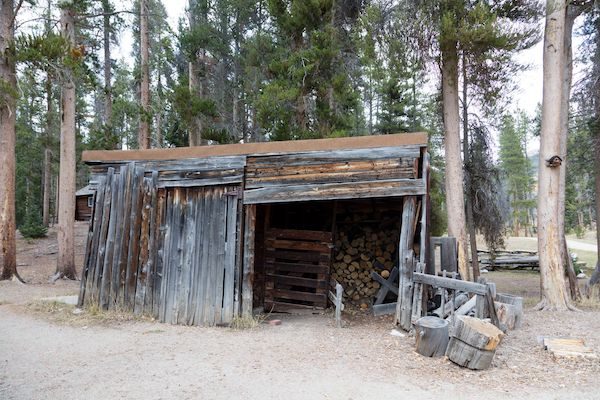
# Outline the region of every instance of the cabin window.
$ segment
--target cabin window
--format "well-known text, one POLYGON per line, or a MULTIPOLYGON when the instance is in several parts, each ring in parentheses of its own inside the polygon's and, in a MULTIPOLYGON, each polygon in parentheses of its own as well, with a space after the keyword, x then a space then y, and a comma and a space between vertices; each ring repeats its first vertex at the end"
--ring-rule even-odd
POLYGON ((87 204, 89 208, 93 208, 93 196, 88 196, 87 200, 87 204))

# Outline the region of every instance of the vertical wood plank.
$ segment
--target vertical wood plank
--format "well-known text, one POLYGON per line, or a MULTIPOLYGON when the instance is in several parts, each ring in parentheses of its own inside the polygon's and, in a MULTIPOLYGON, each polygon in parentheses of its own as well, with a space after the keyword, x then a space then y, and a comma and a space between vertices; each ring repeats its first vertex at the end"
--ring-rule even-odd
POLYGON ((148 267, 147 263, 149 258, 148 246, 149 238, 149 225, 151 202, 151 178, 143 178, 142 183, 142 193, 139 249, 135 299, 134 312, 137 316, 143 312, 146 293, 148 274, 148 267))
POLYGON ((225 195, 226 187, 220 187, 217 191, 217 198, 218 200, 217 211, 214 215, 216 232, 215 233, 215 247, 216 251, 215 258, 215 293, 213 303, 214 313, 215 311, 214 322, 218 324, 222 322, 223 297, 226 262, 226 244, 227 214, 227 196, 225 195))
POLYGON ((212 211, 210 215, 210 232, 207 267, 208 271, 207 288, 205 295, 205 300, 204 307, 205 309, 206 323, 209 327, 215 325, 215 307, 216 287, 217 267, 219 249, 218 238, 218 227, 219 223, 218 217, 220 201, 219 190, 221 188, 216 187, 211 189, 211 193, 212 211))
POLYGON ((171 242, 169 258, 169 277, 168 296, 169 302, 167 321, 173 324, 177 324, 179 302, 177 301, 179 292, 181 288, 181 255, 183 250, 181 241, 183 225, 182 220, 183 214, 182 210, 184 199, 185 189, 181 188, 175 188, 173 202, 173 216, 171 228, 171 242))
POLYGON ((197 243, 199 246, 199 277, 197 282, 196 305, 195 320, 196 324, 201 325, 206 324, 206 320, 204 304, 205 304, 205 294, 207 290, 208 282, 208 255, 210 244, 210 227, 212 207, 212 200, 210 194, 213 188, 203 188, 203 203, 201 221, 202 227, 202 231, 197 243))
POLYGON ((157 249, 156 245, 159 227, 157 220, 158 220, 157 216, 159 212, 158 207, 158 195, 157 191, 158 175, 158 171, 152 171, 152 175, 149 181, 151 197, 150 202, 150 210, 148 240, 148 255, 147 268, 148 274, 147 278, 146 295, 144 303, 144 312, 153 315, 153 304, 156 274, 156 269, 157 249))
POLYGON ((129 242, 126 267, 126 278, 124 295, 125 299, 124 306, 132 312, 134 308, 138 261, 141 219, 141 212, 143 196, 143 182, 144 168, 135 165, 135 170, 133 178, 132 191, 132 200, 129 235, 129 242))
POLYGON ((111 188, 109 222, 106 240, 105 253, 102 269, 102 278, 100 290, 100 299, 99 303, 101 308, 105 310, 109 308, 112 271, 113 252, 115 239, 116 221, 117 211, 120 206, 118 202, 119 175, 115 174, 112 179, 111 188))
POLYGON ((225 261, 225 274, 223 294, 223 309, 221 323, 227 323, 231 322, 234 314, 234 278, 236 262, 237 244, 237 219, 238 215, 237 210, 238 196, 229 195, 227 198, 226 221, 226 238, 225 261))
POLYGON ((413 283, 412 277, 414 265, 413 258, 413 250, 414 234, 413 225, 416 218, 416 200, 415 196, 407 196, 404 200, 402 216, 402 221, 400 239, 398 248, 399 250, 399 261, 400 265, 399 272, 399 288, 398 301, 395 319, 402 329, 410 330, 411 326, 413 283))
POLYGON ((181 241, 182 246, 181 271, 180 278, 181 284, 178 296, 178 308, 179 312, 177 318, 178 323, 182 323, 187 324, 189 319, 189 314, 191 310, 190 303, 190 295, 193 285, 192 278, 193 268, 192 264, 194 255, 196 235, 196 188, 190 188, 185 191, 186 195, 186 201, 183 210, 183 227, 181 241))
POLYGON ((81 288, 78 300, 78 305, 82 307, 86 300, 86 296, 92 296, 91 287, 91 283, 93 280, 95 262, 97 255, 102 217, 104 199, 105 185, 105 177, 101 177, 94 197, 94 202, 93 217, 89 227, 88 238, 91 233, 91 239, 89 248, 86 252, 86 257, 84 261, 84 267, 82 270, 82 275, 81 288))
POLYGON ((190 305, 190 309, 188 313, 188 319, 187 323, 190 325, 197 325, 201 323, 199 311, 199 306, 202 290, 202 281, 201 276, 202 266, 201 261, 203 249, 202 248, 204 222, 205 194, 205 189, 201 187, 195 191, 195 230, 194 247, 191 278, 190 305))
POLYGON ((135 170, 135 163, 129 163, 126 167, 123 198, 123 208, 122 225, 119 230, 122 232, 121 244, 119 249, 118 260, 119 287, 116 300, 116 303, 122 307, 125 303, 125 292, 127 268, 127 259, 129 250, 131 213, 132 205, 133 182, 135 170))
POLYGON ((156 221, 157 228, 155 233, 156 239, 156 252, 154 252, 154 258, 156 267, 153 284, 152 313, 155 318, 159 320, 160 305, 163 298, 162 293, 163 260, 165 241, 166 224, 165 220, 166 216, 166 189, 157 189, 157 223, 156 221))
POLYGON ((106 239, 108 231, 110 212, 110 208, 112 193, 112 181, 114 173, 114 168, 109 168, 108 171, 105 183, 105 187, 102 216, 98 246, 98 250, 95 261, 94 271, 92 285, 93 297, 92 301, 95 303, 100 303, 100 288, 102 277, 103 268, 106 249, 106 239))
POLYGON ((210 297, 209 293, 211 284, 211 263, 211 248, 213 235, 212 233, 213 217, 215 206, 214 192, 213 188, 206 188, 205 196, 206 202, 206 207, 204 211, 204 228, 202 245, 201 274, 202 289, 199 304, 200 309, 201 307, 201 325, 209 325, 209 307, 210 297))
POLYGON ((164 239, 164 245, 162 257, 162 267, 161 290, 159 312, 159 318, 161 322, 167 322, 167 316, 171 314, 168 312, 169 302, 169 292, 170 278, 169 274, 170 268, 170 251, 172 240, 171 241, 173 220, 173 200, 174 190, 168 190, 166 193, 166 209, 164 239))
POLYGON ((111 284, 110 297, 110 307, 114 307, 117 303, 119 291, 121 285, 120 264, 119 264, 122 251, 123 251, 123 225, 125 202, 125 186, 127 178, 128 166, 121 166, 118 178, 118 194, 116 202, 117 206, 117 210, 115 224, 115 232, 114 247, 112 253, 111 284))
POLYGON ((245 210, 244 237, 244 248, 243 257, 244 259, 242 277, 242 302, 241 307, 243 316, 252 316, 253 302, 254 261, 256 213, 256 205, 246 205, 245 210))

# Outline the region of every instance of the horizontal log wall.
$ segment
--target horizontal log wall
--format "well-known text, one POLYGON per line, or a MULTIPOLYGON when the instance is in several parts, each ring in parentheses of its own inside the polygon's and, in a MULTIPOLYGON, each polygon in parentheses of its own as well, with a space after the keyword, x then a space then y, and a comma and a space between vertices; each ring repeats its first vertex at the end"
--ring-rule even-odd
POLYGON ((295 154, 248 157, 245 176, 244 204, 249 204, 300 201, 420 195, 425 194, 425 181, 418 179, 419 171, 420 146, 406 146, 401 148, 359 149, 295 154))

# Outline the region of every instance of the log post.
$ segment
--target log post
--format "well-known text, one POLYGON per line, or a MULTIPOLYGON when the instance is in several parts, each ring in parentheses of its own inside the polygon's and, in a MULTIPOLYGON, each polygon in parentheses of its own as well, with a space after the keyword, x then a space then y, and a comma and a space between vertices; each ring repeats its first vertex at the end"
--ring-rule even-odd
POLYGON ((395 320, 396 324, 399 324, 401 328, 407 331, 411 329, 411 321, 413 293, 413 279, 414 265, 413 252, 414 232, 413 228, 416 218, 416 198, 413 196, 409 196, 404 199, 401 227, 401 231, 398 249, 400 266, 399 271, 400 278, 399 281, 399 289, 395 320))
POLYGON ((242 282, 242 303, 241 307, 243 316, 252 316, 253 304, 253 283, 254 279, 255 243, 256 206, 257 205, 248 205, 245 210, 244 237, 243 263, 242 282))
POLYGON ((488 368, 491 364, 497 347, 501 341, 504 335, 501 330, 489 323, 476 318, 465 316, 457 316, 453 332, 447 350, 446 354, 450 360, 457 364, 471 369, 480 370, 488 368))

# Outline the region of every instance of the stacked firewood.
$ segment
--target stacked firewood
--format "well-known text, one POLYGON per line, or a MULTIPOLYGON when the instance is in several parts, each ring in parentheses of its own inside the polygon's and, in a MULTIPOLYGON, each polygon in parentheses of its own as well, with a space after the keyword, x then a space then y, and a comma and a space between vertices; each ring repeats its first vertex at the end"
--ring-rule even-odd
POLYGON ((385 278, 389 277, 390 272, 397 263, 397 251, 398 233, 396 229, 375 229, 365 225, 359 228, 355 226, 349 231, 342 230, 338 232, 338 236, 335 246, 332 272, 331 277, 340 283, 344 288, 344 301, 364 309, 368 308, 371 300, 378 292, 380 284, 371 278, 371 272, 375 271, 385 278))

